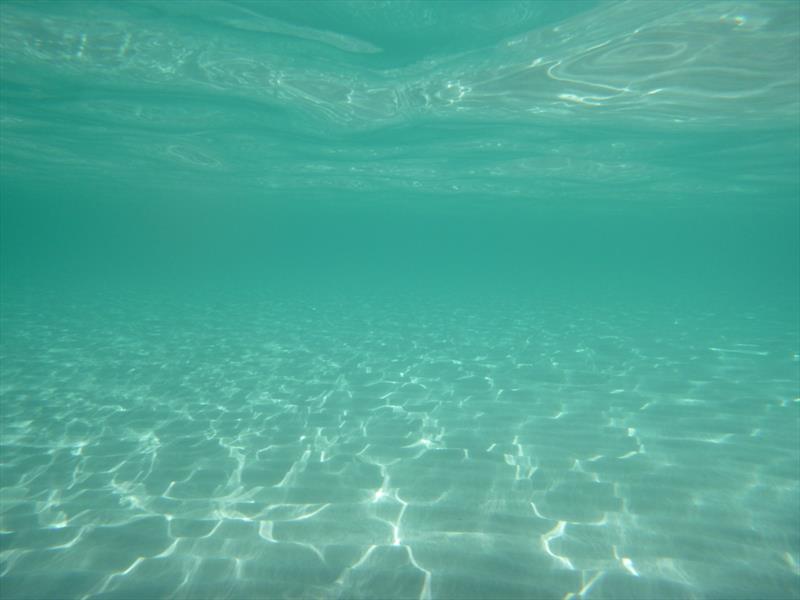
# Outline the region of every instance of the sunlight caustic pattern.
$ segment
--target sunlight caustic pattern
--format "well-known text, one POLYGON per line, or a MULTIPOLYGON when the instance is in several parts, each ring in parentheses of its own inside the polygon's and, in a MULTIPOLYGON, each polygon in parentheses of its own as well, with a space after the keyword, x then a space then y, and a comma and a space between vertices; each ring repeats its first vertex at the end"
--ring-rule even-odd
POLYGON ((713 312, 650 332, 643 324, 655 318, 669 324, 668 315, 628 314, 625 332, 615 325, 621 315, 605 314, 592 319, 525 310, 450 314, 431 311, 410 326, 403 308, 265 305, 235 313, 183 307, 148 321, 146 303, 138 316, 100 306, 91 323, 19 306, 6 312, 3 456, 3 587, 10 592, 35 580, 37 590, 51 592, 66 579, 82 598, 125 598, 138 589, 159 597, 408 597, 417 598, 556 597, 569 599, 648 595, 693 598, 697 586, 725 595, 759 571, 771 572, 770 582, 759 583, 765 597, 777 597, 780 584, 798 577, 796 546, 772 515, 790 510, 797 497, 790 429, 800 407, 792 394, 790 335, 779 330, 718 331, 713 312), (708 329, 708 346, 688 345, 687 329, 708 329), (732 386, 734 380, 752 380, 752 387, 732 386))

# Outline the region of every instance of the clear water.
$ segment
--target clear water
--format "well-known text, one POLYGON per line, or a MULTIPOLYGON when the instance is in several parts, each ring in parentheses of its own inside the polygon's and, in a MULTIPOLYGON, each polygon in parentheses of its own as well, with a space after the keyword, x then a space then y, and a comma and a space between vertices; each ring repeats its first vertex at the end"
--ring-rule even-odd
POLYGON ((294 598, 545 599, 800 599, 800 5, 793 2, 94 2, 0 2, 0 595, 5 599, 294 598))

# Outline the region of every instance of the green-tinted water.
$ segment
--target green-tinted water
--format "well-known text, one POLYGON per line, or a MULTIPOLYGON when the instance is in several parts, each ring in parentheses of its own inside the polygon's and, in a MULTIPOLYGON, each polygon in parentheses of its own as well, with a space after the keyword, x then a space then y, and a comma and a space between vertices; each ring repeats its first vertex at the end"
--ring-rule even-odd
POLYGON ((2 2, 0 12, 0 594, 4 598, 110 598, 729 599, 800 598, 800 7, 794 2, 2 2))

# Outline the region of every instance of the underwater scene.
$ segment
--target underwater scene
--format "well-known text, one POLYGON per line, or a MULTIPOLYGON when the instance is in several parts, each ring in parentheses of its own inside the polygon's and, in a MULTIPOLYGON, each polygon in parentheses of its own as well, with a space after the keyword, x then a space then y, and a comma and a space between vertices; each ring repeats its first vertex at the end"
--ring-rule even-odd
POLYGON ((800 3, 785 0, 363 1, 309 0, 1 1, 0 6, 0 597, 4 600, 346 600, 790 600, 800 598, 800 3))

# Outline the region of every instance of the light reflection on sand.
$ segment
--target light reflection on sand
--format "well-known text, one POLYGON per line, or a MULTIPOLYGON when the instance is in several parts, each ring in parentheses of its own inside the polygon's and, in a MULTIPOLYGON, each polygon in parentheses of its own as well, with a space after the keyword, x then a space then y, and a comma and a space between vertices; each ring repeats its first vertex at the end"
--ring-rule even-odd
POLYGON ((267 595, 271 597, 512 597, 611 598, 623 594, 692 598, 750 585, 757 573, 764 598, 797 588, 797 554, 791 519, 798 500, 796 402, 790 402, 792 366, 778 339, 759 340, 759 330, 697 314, 692 325, 748 340, 747 352, 726 353, 697 345, 680 330, 649 335, 646 316, 607 314, 572 328, 565 315, 540 309, 484 310, 470 320, 434 310, 408 321, 402 307, 361 312, 358 306, 325 306, 323 315, 300 305, 267 303, 228 310, 188 307, 192 318, 177 326, 169 309, 142 305, 86 315, 35 312, 22 305, 6 307, 3 352, 3 454, 2 573, 7 597, 24 597, 33 587, 49 598, 66 589, 73 598, 123 598, 132 594, 182 598, 267 595), (135 317, 138 311, 151 312, 146 325, 135 317), (741 387, 725 385, 734 374, 741 387), (696 352, 703 362, 687 361, 696 352))

